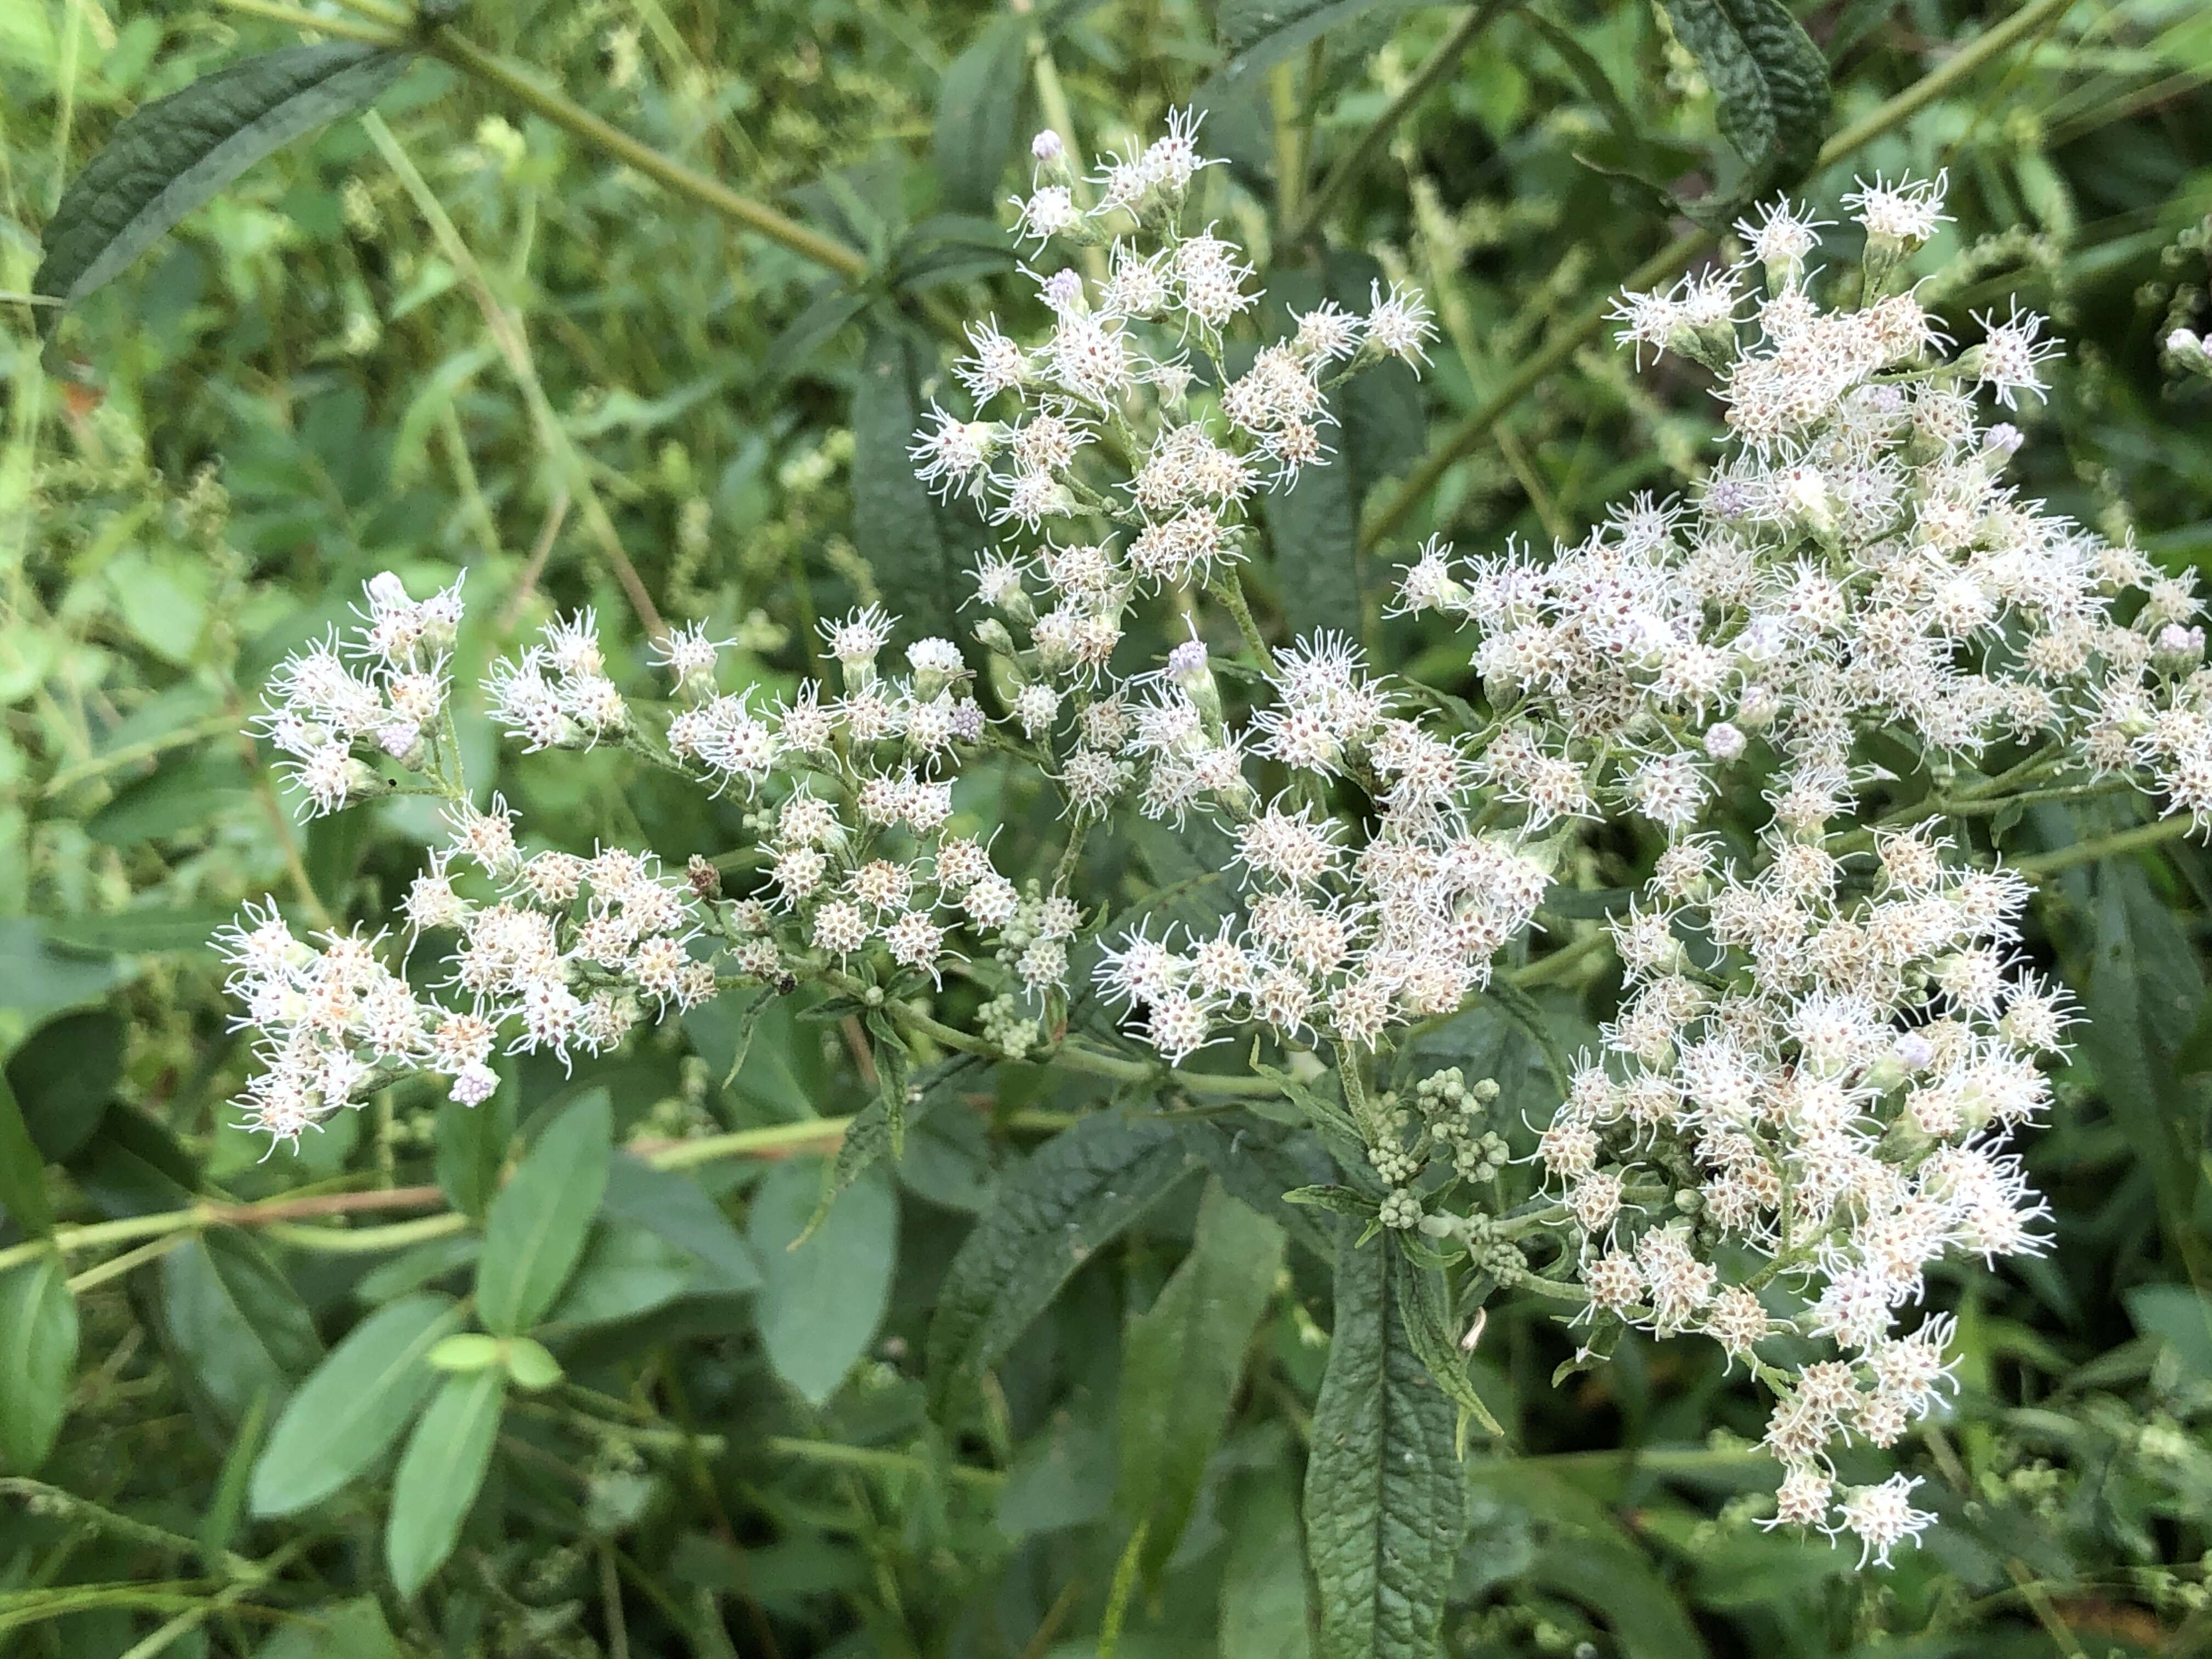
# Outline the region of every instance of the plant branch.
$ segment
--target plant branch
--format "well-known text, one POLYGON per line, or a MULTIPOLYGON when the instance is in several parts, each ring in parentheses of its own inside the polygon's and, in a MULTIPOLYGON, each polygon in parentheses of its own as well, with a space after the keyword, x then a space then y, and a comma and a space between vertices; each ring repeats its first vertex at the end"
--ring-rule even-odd
POLYGON ((226 9, 325 35, 390 48, 409 45, 406 35, 389 27, 380 27, 318 14, 270 0, 218 0, 226 9))
POLYGON ((510 61, 474 45, 449 27, 440 27, 428 38, 427 49, 461 70, 499 88, 550 122, 601 148, 643 174, 845 277, 857 278, 866 275, 868 262, 861 253, 692 168, 614 126, 552 88, 541 86, 510 61))
POLYGON ((1462 20, 1425 60, 1350 150, 1334 165, 1317 188, 1286 219, 1283 240, 1292 246, 1311 234, 1335 198, 1363 173, 1411 111, 1455 66, 1469 46, 1510 3, 1510 0, 1484 0, 1470 7, 1462 20))
POLYGON ((2066 869, 2127 854, 2187 836, 2196 826, 2193 819, 2185 815, 2176 815, 2124 830, 2085 840, 2051 852, 2008 862, 2007 869, 2035 882, 2066 869))

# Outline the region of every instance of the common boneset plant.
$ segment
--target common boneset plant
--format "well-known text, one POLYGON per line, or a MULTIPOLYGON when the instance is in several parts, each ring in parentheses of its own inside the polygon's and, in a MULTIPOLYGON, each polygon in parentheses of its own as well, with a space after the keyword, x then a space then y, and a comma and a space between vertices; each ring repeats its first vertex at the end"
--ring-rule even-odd
POLYGON ((2003 480, 2021 434, 1982 410, 2039 394, 2053 344, 2019 311, 1978 318, 1983 338, 1956 354, 1903 272, 1942 218, 1942 179, 1864 185, 1847 200, 1865 237, 1856 268, 1821 270, 1821 224, 1785 202, 1737 225, 1745 258, 1620 301, 1623 344, 1695 359, 1716 377, 1732 441, 1685 499, 1628 501, 1577 545, 1461 557, 1432 541, 1401 571, 1395 609, 1462 629, 1484 695, 1472 705, 1393 681, 1335 633, 1269 647, 1241 585, 1256 497, 1332 460, 1332 387, 1384 361, 1420 364, 1431 325, 1418 295, 1377 285, 1364 313, 1325 302, 1261 343, 1249 266, 1194 208, 1206 161, 1184 120, 1081 180, 1057 136, 1041 134, 1018 222, 1050 324, 1033 339, 972 323, 958 410, 933 408, 912 452, 922 481, 983 507, 970 652, 939 637, 896 646, 896 620, 869 607, 823 628, 836 677, 777 701, 723 688, 719 645, 695 627, 661 638, 662 696, 617 684, 586 614, 559 623, 486 682, 493 720, 530 750, 610 744, 749 804, 757 843, 677 875, 635 851, 530 852, 502 803, 471 804, 445 684, 459 588, 416 601, 388 574, 369 583, 362 626, 287 663, 260 730, 291 762, 305 810, 320 813, 403 789, 442 797, 448 831, 387 933, 296 937, 274 909, 251 912, 224 939, 265 1064, 238 1103, 251 1123, 287 1140, 406 1072, 440 1073, 462 1103, 487 1097, 498 1049, 599 1053, 651 1018, 742 988, 823 985, 865 1011, 895 1079, 915 1048, 1051 1063, 1203 1099, 1266 1100, 1316 1128, 1340 1165, 1335 1185, 1290 1194, 1350 1215, 1451 1291, 1447 1332, 1422 1352, 1449 1397, 1478 1409, 1455 1364, 1497 1289, 1548 1298, 1596 1359, 1625 1328, 1711 1337, 1771 1393, 1776 1523, 1848 1533, 1878 1562, 1929 1524, 1909 1475, 1840 1486, 1838 1445, 1893 1446, 1950 1388, 1948 1317, 1912 1318, 1932 1264, 2038 1251, 2040 1208, 2006 1139, 2050 1106, 2045 1073, 2075 1016, 2019 956, 2028 882, 1931 826, 2023 800, 2136 787, 2212 823, 2212 685, 2192 584, 2021 498, 2003 480), (1547 1121, 1516 1127, 1522 1104, 1457 1067, 1411 1075, 1409 1038, 1490 995, 1517 1019, 1538 1018, 1496 966, 1526 935, 1589 824, 1642 823, 1661 845, 1644 888, 1577 950, 1612 948, 1626 997, 1547 1121), (1217 822, 1233 847, 1233 902, 1216 923, 1107 927, 1072 883, 1085 840, 1127 817, 1217 822), (951 786, 967 763, 993 752, 1036 770, 1063 805, 1060 854, 1036 870, 1000 869, 986 837, 957 830, 951 786), (1935 780, 1920 805, 1870 811, 1872 738, 1935 780), (1082 961, 1121 1023, 1118 1044, 1068 1030, 1082 961), (988 992, 972 1030, 944 1023, 933 998, 952 971, 988 992), (1189 635, 1161 661, 1133 660, 1128 623, 1141 613, 1189 635), (434 947, 447 963, 434 1000, 410 988, 398 958, 434 947), (1211 1046, 1245 1070, 1189 1066, 1211 1046))

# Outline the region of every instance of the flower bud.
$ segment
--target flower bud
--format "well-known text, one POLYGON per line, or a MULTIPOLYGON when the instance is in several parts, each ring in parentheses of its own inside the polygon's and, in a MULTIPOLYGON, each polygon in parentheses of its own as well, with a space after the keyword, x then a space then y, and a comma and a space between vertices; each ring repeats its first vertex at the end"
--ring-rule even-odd
POLYGON ((2212 352, 2204 339, 2193 331, 2184 327, 2172 330, 2165 341, 2166 352, 2179 368, 2212 377, 2212 352))
POLYGON ((1747 748, 1748 739, 1741 728, 1729 721, 1720 721, 1707 729, 1704 737, 1704 744, 1709 755, 1723 763, 1731 762, 1740 757, 1747 748))

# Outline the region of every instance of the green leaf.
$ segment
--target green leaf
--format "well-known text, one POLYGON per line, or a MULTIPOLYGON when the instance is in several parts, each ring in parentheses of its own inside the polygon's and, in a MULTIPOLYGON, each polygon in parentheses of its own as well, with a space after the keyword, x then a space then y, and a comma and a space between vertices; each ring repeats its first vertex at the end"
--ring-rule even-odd
POLYGON ((1231 1195, 1274 1221, 1287 1235, 1325 1261, 1334 1262, 1335 1243, 1334 1223, 1289 1199, 1292 1191, 1325 1184, 1332 1167, 1313 1136, 1254 1117, 1236 1115, 1188 1126, 1186 1134, 1231 1195))
POLYGON ((822 1190, 810 1226, 818 1225, 839 1195, 865 1171, 887 1157, 896 1162, 904 1157, 904 1131, 952 1097, 957 1079, 974 1069, 976 1057, 963 1054, 933 1069, 914 1090, 907 1085, 906 1051, 894 1038, 879 1042, 877 1053, 884 1087, 850 1121, 834 1156, 825 1164, 822 1190), (915 1091, 920 1095, 910 1105, 908 1096, 915 1091))
POLYGON ((1596 170, 1635 179, 1665 198, 1670 181, 1705 163, 1704 149, 1663 138, 1644 131, 1603 66, 1569 31, 1534 9, 1522 9, 1519 19, 1542 38, 1584 89, 1607 122, 1607 131, 1581 137, 1573 149, 1577 159, 1596 170))
POLYGON ((463 1331, 445 1337, 428 1352, 425 1361, 431 1369, 444 1373, 473 1373, 501 1363, 503 1340, 480 1332, 463 1331))
POLYGON ((1322 1659, 1432 1655, 1464 1521, 1461 1468, 1454 1450, 1455 1410, 1413 1350, 1387 1240, 1353 1249, 1347 1236, 1340 1247, 1335 1286, 1335 1322, 1315 1415, 1304 1498, 1309 1547, 1321 1600, 1322 1659))
POLYGON ((233 907, 140 905, 105 915, 80 915, 50 919, 46 927, 52 942, 75 951, 100 955, 124 954, 210 953, 210 940, 216 930, 236 917, 233 907))
POLYGON ((1194 101, 1201 107, 1212 106, 1257 82, 1268 69, 1287 61, 1329 33, 1378 9, 1405 10, 1411 0, 1224 0, 1216 15, 1216 34, 1230 60, 1200 91, 1194 101))
POLYGON ((135 966, 119 958, 77 955, 52 949, 37 920, 25 916, 0 919, 0 1010, 17 1014, 26 1026, 35 1024, 52 1013, 100 1001, 135 974, 135 966))
POLYGON ((758 1288, 762 1273, 751 1249, 715 1203, 694 1180, 680 1173, 659 1170, 627 1154, 617 1152, 611 1164, 601 1215, 645 1228, 687 1254, 696 1264, 697 1289, 721 1294, 742 1294, 758 1288))
POLYGON ((825 279, 809 303, 781 331, 762 362, 761 377, 771 385, 779 385, 798 373, 820 348, 869 307, 870 296, 854 291, 842 278, 825 279))
POLYGON ((2199 1015, 2206 986, 2193 950, 2137 867, 2115 864, 2100 872, 2094 939, 2080 1051, 2094 1064, 2100 1094, 2152 1181, 2162 1225, 2179 1260, 2191 1260, 2198 1249, 2194 1218, 2197 1161, 2189 1150, 2196 1109, 2184 1084, 2180 1052, 2199 1015))
POLYGON ((1311 1650, 1310 1601, 1294 1486, 1283 1472, 1268 1470, 1242 1480, 1226 1512, 1235 1516, 1220 1583, 1219 1659, 1309 1659, 1311 1650))
POLYGON ((1117 1500, 1126 1521, 1146 1532, 1144 1562, 1147 1576, 1156 1578, 1178 1543, 1198 1498, 1209 1461, 1221 1440, 1243 1377, 1247 1348, 1270 1300, 1286 1246, 1282 1229, 1229 1196, 1218 1182, 1209 1182, 1200 1203, 1192 1248, 1147 1311, 1130 1322, 1124 1345, 1121 1395, 1121 1468, 1117 1500))
POLYGON ((1288 1190, 1282 1196, 1285 1203, 1297 1207, 1320 1209, 1364 1223, 1376 1218, 1379 1211, 1378 1200, 1349 1188, 1331 1185, 1310 1185, 1288 1190))
POLYGON ((946 206, 960 211, 980 214, 994 212, 1014 143, 1025 81, 1029 19, 1010 11, 994 21, 945 70, 939 93, 933 149, 946 206))
POLYGON ((458 1211, 480 1220, 486 1215, 498 1191, 499 1177, 515 1129, 517 1090, 512 1074, 507 1074, 490 1097, 473 1107, 447 1098, 437 1107, 434 1170, 437 1183, 458 1211))
POLYGON ((812 1160, 792 1159, 776 1168, 751 1198, 746 1230, 763 1273, 756 1312, 763 1344, 776 1373, 814 1407, 824 1404, 872 1340, 887 1305, 896 1258, 898 1206, 890 1183, 877 1172, 857 1181, 810 1235, 807 1231, 822 1179, 812 1160))
POLYGON ((161 1261, 165 1322, 172 1340, 223 1417, 234 1425, 241 1421, 256 1397, 268 1392, 281 1399, 316 1368, 323 1352, 309 1312, 288 1280, 254 1240, 234 1230, 216 1229, 166 1255, 161 1261))
POLYGON ((855 388, 853 411, 854 538, 874 572, 886 606, 902 621, 902 636, 935 635, 957 639, 965 632, 955 626, 954 608, 966 588, 964 571, 981 532, 959 533, 955 509, 939 506, 916 477, 908 451, 927 404, 921 388, 935 367, 930 349, 896 326, 878 323, 870 329, 855 388))
POLYGON ((531 1338, 515 1338, 503 1344, 502 1358, 509 1377, 516 1386, 528 1392, 542 1392, 561 1381, 564 1369, 548 1349, 531 1338))
POLYGON ((368 1304, 380 1304, 420 1290, 447 1275, 472 1266, 481 1255, 481 1240, 471 1235, 457 1235, 428 1241, 394 1255, 362 1276, 353 1287, 354 1297, 368 1304))
POLYGON ((946 1273, 927 1341, 927 1367, 934 1413, 941 1418, 959 1392, 972 1385, 1018 1338, 1079 1266, 1191 1172, 1196 1161, 1173 1125, 1116 1112, 1091 1115, 1048 1143, 1003 1179, 996 1201, 967 1236, 946 1273))
POLYGON ((386 1562, 402 1597, 410 1599, 450 1555, 487 1473, 501 1419, 507 1379, 503 1369, 493 1368, 447 1379, 414 1428, 395 1476, 386 1534, 386 1562))
POLYGON ((350 42, 283 49, 234 64, 135 111, 117 127, 106 146, 70 185, 44 235, 44 258, 32 283, 33 291, 60 300, 62 306, 41 309, 41 327, 50 334, 60 313, 112 278, 185 216, 272 152, 335 119, 364 108, 400 75, 412 54, 350 42))
POLYGON ((1731 213, 1749 198, 1794 184, 1808 172, 1830 128, 1832 94, 1826 58, 1780 0, 1662 0, 1679 40, 1695 57, 1715 95, 1721 133, 1744 162, 1745 174, 1717 211, 1731 213))
POLYGON ((1710 1650, 1675 1594, 1652 1565, 1650 1556, 1604 1504, 1538 1463, 1524 1460, 1502 1459, 1474 1462, 1465 1472, 1466 1487, 1474 1494, 1541 1522, 1547 1535, 1522 1576, 1533 1586, 1571 1598, 1595 1613, 1609 1628, 1623 1659, 1705 1659, 1710 1650))
POLYGON ((1395 1278, 1408 1340, 1434 1382, 1455 1404, 1462 1415, 1455 1440, 1455 1452, 1464 1452, 1464 1426, 1470 1418, 1494 1437, 1503 1439, 1504 1429, 1468 1378, 1466 1357, 1453 1326, 1444 1277, 1437 1269, 1409 1260, 1403 1242, 1394 1241, 1392 1273, 1395 1278))
POLYGON ((1000 1492, 994 1515, 997 1527, 1014 1540, 1087 1525, 1106 1515, 1111 1507, 1116 1479, 1115 1437, 1109 1426, 1063 1411, 1019 1447, 1000 1492))
POLYGON ((127 849, 149 841, 165 841, 202 830, 223 813, 252 799, 251 781, 237 754, 227 750, 212 753, 187 753, 122 788, 84 823, 87 833, 106 846, 127 849))
POLYGON ((402 1651, 392 1635, 375 1596, 363 1596, 328 1607, 304 1609, 258 1650, 257 1659, 398 1659, 402 1651))
POLYGON ((9 1073, 0 1073, 0 1206, 24 1232, 36 1237, 51 1234, 53 1224, 52 1205, 46 1191, 43 1156, 27 1126, 9 1073))
POLYGON ((592 1229, 586 1248, 568 1285, 543 1320, 544 1325, 566 1330, 631 1319, 693 1291, 698 1274, 694 1258, 644 1225, 603 1218, 592 1229))
MULTIPOLYGON (((34 1030, 7 1060, 5 1077, 39 1157, 53 1163, 65 1162, 87 1142, 99 1127, 122 1072, 128 1033, 120 1016, 101 1009, 64 1015, 34 1030)), ((14 1163, 7 1155, 6 1130, 0 1127, 0 1163, 14 1163)), ((6 1198, 6 1188, 0 1186, 0 1201, 6 1198)))
POLYGON ((404 1297, 378 1310, 348 1335, 295 1393, 276 1423, 253 1474, 250 1496, 254 1513, 267 1518, 291 1514, 330 1495, 366 1469, 394 1440, 438 1381, 426 1357, 461 1321, 461 1310, 450 1298, 428 1292, 404 1297))
POLYGON ((22 1476, 34 1474, 52 1451, 64 1420, 78 1352, 78 1318, 60 1255, 47 1254, 0 1273, 0 1460, 10 1472, 22 1476))
POLYGON ((539 1320, 557 1298, 577 1263, 608 1181, 613 1122, 608 1093, 601 1087, 588 1091, 554 1118, 490 1207, 477 1278, 477 1315, 488 1329, 502 1335, 521 1334, 539 1320))
POLYGON ((2199 1378, 2212 1380, 2212 1302, 2187 1285, 2157 1284, 2136 1286, 2125 1292, 2125 1304, 2136 1329, 2146 1335, 2155 1336, 2169 1345, 2185 1366, 2199 1378))

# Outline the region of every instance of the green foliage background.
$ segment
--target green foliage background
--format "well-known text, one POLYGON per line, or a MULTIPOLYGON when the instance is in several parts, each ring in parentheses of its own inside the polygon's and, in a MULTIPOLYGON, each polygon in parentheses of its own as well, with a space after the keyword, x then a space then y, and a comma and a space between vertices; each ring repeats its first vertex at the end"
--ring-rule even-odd
MULTIPOLYGON (((877 1091, 856 1025, 726 1000, 573 1075, 528 1063, 476 1115, 403 1091, 273 1157, 223 1119, 246 1060, 204 938, 243 899, 272 890, 304 921, 387 915, 430 829, 401 801, 296 828, 240 723, 281 654, 341 618, 367 574, 469 582, 460 682, 554 609, 593 603, 633 668, 643 636, 620 562, 665 616, 710 619, 772 689, 805 672, 815 617, 882 595, 926 617, 967 550, 882 459, 952 319, 1010 302, 1001 211, 1024 139, 1060 100, 1099 148, 1200 93, 1237 176, 1232 227, 1264 247, 1288 219, 1326 233, 1327 260, 1279 239, 1288 281, 1334 284, 1362 252, 1428 288, 1446 332, 1419 400, 1369 421, 1330 484, 1275 522, 1268 624, 1373 606, 1379 562, 1434 527, 1471 546, 1576 534, 1623 493, 1675 488, 1718 428, 1694 371, 1639 378, 1585 325, 1608 289, 1693 225, 1649 185, 1727 191, 1744 127, 1686 47, 1699 8, 1560 0, 1499 9, 1370 150, 1359 141, 1465 11, 1443 7, 1131 0, 1013 8, 872 0, 482 0, 457 27, 621 128, 858 254, 858 280, 661 186, 482 78, 425 58, 378 105, 389 139, 349 118, 254 169, 63 324, 44 367, 33 307, 0 304, 0 1045, 33 1147, 1 1141, 0 1650, 40 1655, 751 1654, 1299 1656, 1317 1649, 1297 1503, 1334 1307, 1325 1214, 1244 1209, 1092 1081, 1018 1066, 927 1073, 901 1161, 863 1175, 799 1250, 837 1131, 877 1091), (1024 1160, 1085 1158, 1127 1171, 1131 1224, 1056 1262, 1009 1257, 969 1323, 932 1320, 948 1267, 1024 1160), (539 1393, 521 1343, 380 1398, 362 1379, 455 1329, 470 1268, 531 1204, 568 1226, 569 1273, 477 1290, 566 1371, 539 1393), (406 1416, 430 1401, 415 1453, 345 1460, 355 1408, 406 1416), (91 1235, 64 1259, 35 1245, 47 1215, 91 1235), (1351 560, 1359 514, 1389 532, 1351 560)), ((1609 1366, 1553 1381, 1571 1341, 1534 1306, 1494 1306, 1471 1374, 1505 1437, 1472 1430, 1445 1650, 1478 1655, 2193 1654, 2211 1646, 2212 1337, 2203 944, 2212 859, 2187 842, 2069 861, 2066 848, 2133 821, 2039 806, 2017 830, 2047 863, 2036 941, 2098 1020, 2028 1160, 2055 1212, 2049 1256, 1935 1286, 1961 1323, 1961 1401, 1908 1448, 1942 1524, 1891 1573, 1754 1526, 1756 1409, 1704 1345, 1626 1343, 1609 1366)), ((1829 207, 1853 171, 1952 170, 1950 263, 1930 292, 1954 319, 2018 292, 2073 343, 2022 460, 2033 492, 2178 568, 2212 559, 2212 387, 2160 359, 2170 327, 2211 328, 2212 14, 2193 0, 1852 0, 1793 7, 1833 71, 1835 130, 1881 129, 1806 186, 1829 207), (2035 27, 1897 120, 1891 100, 2023 9, 2035 27)), ((0 294, 25 295, 64 186, 131 109, 295 33, 242 1, 15 0, 0 6, 0 294)), ((501 758, 472 715, 473 766, 561 845, 651 844, 672 861, 735 844, 744 807, 674 793, 609 754, 501 758)), ((1541 1119, 1551 1084, 1528 1039, 1484 1007, 1423 1042, 1541 1119)), ((1108 908, 1201 871, 1203 853, 1160 840, 1094 853, 1085 889, 1108 908)), ((1386 635, 1385 664, 1447 693, 1467 679, 1463 653, 1386 635)), ((1009 783, 965 805, 1018 841, 1049 808, 1009 783)), ((1606 1013, 1603 982, 1543 994, 1568 1030, 1606 1013)), ((1224 1128, 1215 1168, 1296 1158, 1224 1128)), ((1596 846, 1572 885, 1607 888, 1627 852, 1596 846)), ((1774 142, 1803 162, 1819 140, 1785 120, 1774 142)))

